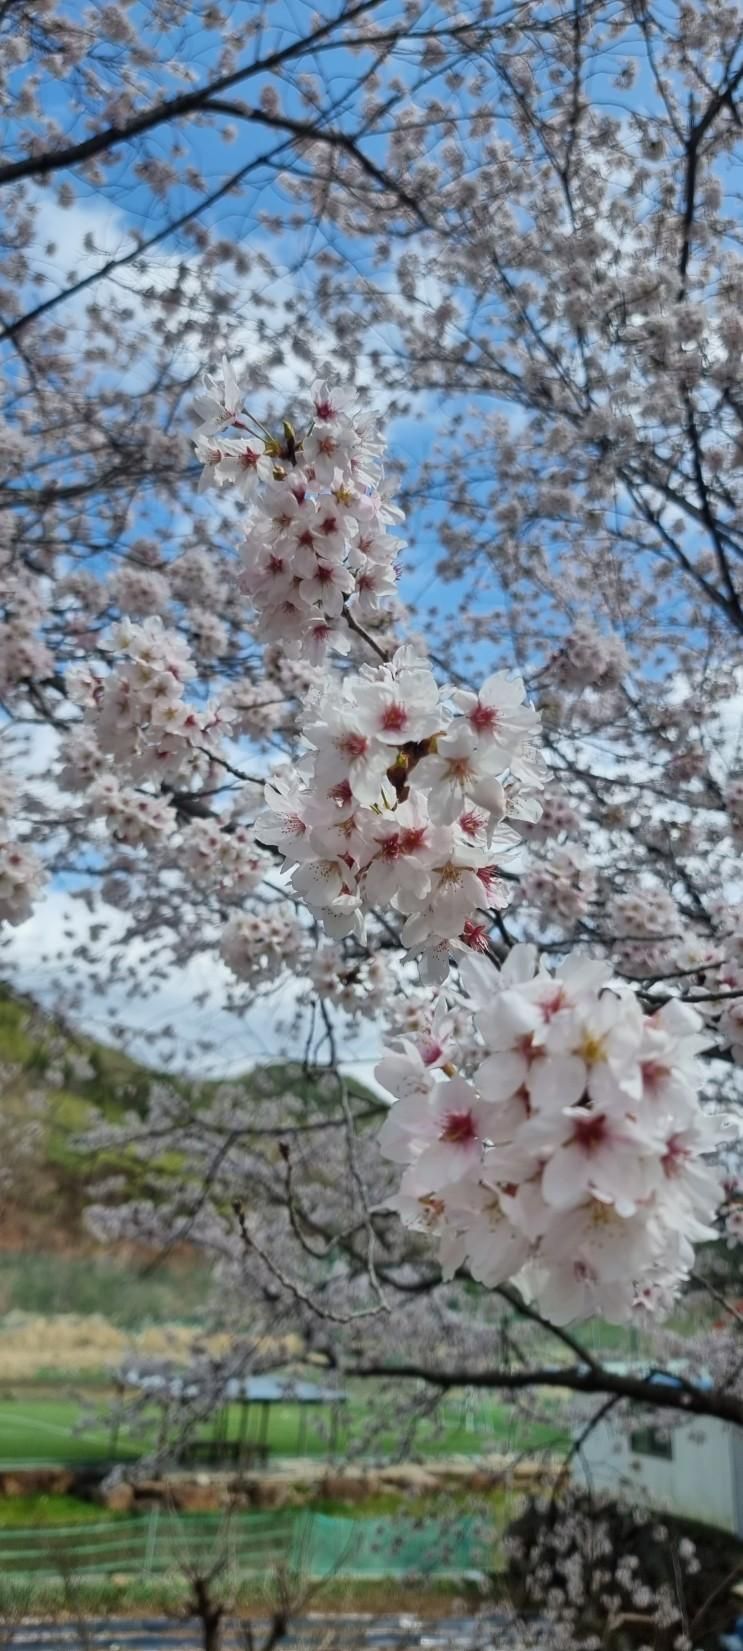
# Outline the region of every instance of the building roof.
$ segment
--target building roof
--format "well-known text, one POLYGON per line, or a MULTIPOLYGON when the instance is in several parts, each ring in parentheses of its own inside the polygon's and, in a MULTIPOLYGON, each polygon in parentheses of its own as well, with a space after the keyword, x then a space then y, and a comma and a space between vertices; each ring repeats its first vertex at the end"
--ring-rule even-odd
POLYGON ((707 1372, 696 1373, 690 1370, 688 1362, 681 1359, 671 1360, 664 1370, 648 1364, 639 1358, 626 1361, 606 1361, 606 1369, 615 1374, 637 1377, 659 1385, 681 1386, 685 1381, 702 1390, 710 1390, 714 1385, 711 1378, 707 1372))
POLYGON ((277 1377, 270 1375, 220 1378, 218 1374, 192 1370, 178 1371, 170 1369, 128 1365, 118 1374, 121 1384, 155 1396, 187 1401, 212 1396, 215 1404, 229 1402, 248 1403, 336 1404, 345 1402, 347 1395, 341 1390, 290 1377, 277 1377))

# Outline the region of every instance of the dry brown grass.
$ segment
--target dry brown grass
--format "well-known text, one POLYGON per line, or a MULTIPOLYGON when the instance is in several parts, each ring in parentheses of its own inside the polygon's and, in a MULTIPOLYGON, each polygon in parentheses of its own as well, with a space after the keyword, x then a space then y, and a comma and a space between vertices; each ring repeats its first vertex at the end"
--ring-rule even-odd
MULTIPOLYGON (((134 1354, 144 1358, 165 1357, 186 1363, 192 1358, 197 1346, 217 1356, 227 1354, 234 1343, 227 1333, 205 1337, 192 1327, 177 1324, 153 1326, 135 1332, 123 1330, 107 1321, 103 1315, 30 1315, 11 1313, 0 1324, 0 1380, 14 1381, 35 1376, 41 1371, 80 1373, 114 1372, 125 1357, 134 1354)), ((296 1346, 287 1346, 286 1352, 296 1353, 296 1346)))

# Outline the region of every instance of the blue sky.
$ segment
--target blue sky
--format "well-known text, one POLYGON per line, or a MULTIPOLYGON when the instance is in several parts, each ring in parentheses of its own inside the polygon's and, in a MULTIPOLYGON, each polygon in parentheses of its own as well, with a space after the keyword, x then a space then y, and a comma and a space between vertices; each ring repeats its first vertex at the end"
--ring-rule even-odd
MULTIPOLYGON (((96 264, 97 254, 86 250, 85 238, 90 235, 104 258, 125 246, 128 233, 135 229, 146 236, 158 226, 151 212, 151 197, 136 173, 138 151, 123 147, 100 188, 76 180, 76 203, 67 211, 56 203, 58 180, 41 191, 42 211, 34 261, 49 282, 42 292, 29 292, 32 302, 63 284, 70 267, 81 275, 96 264), (56 242, 56 252, 46 252, 47 242, 56 242)), ((274 261, 286 271, 285 282, 305 291, 304 257, 315 250, 322 232, 317 226, 279 237, 257 223, 256 214, 286 210, 286 199, 265 167, 241 201, 224 201, 207 214, 224 235, 241 242, 254 254, 267 245, 274 261)), ((410 543, 403 562, 402 595, 410 606, 414 626, 434 603, 444 614, 453 612, 466 587, 463 580, 445 584, 437 573, 436 510, 431 509, 428 529, 415 520, 409 524, 410 543)), ((235 144, 225 146, 214 129, 185 122, 180 129, 188 152, 209 185, 221 181, 226 163, 233 169, 277 148, 281 136, 242 122, 235 144)), ((70 909, 59 886, 37 918, 13 939, 12 948, 22 984, 32 985, 46 978, 42 955, 51 933, 59 930, 70 909)), ((436 397, 419 395, 410 417, 396 418, 390 430, 391 455, 413 465, 429 450, 441 416, 436 397)), ((330 82, 335 103, 334 122, 353 130, 350 94, 360 59, 336 48, 318 57, 316 68, 330 82)), ((271 9, 272 22, 259 39, 262 54, 306 27, 313 10, 289 0, 281 0, 271 9)), ((197 29, 188 42, 187 58, 201 81, 212 72, 220 42, 212 32, 197 29)), ((261 1053, 273 1044, 262 1012, 254 1024, 218 1032, 223 1050, 233 1037, 261 1053)), ((643 104, 650 89, 641 76, 630 94, 619 95, 604 75, 593 87, 619 113, 643 104)), ((45 110, 65 121, 66 96, 63 84, 50 77, 43 86, 45 110)), ((156 275, 166 280, 180 251, 166 241, 149 256, 156 275)), ((147 1041, 157 1012, 152 1005, 124 1005, 127 1018, 139 1021, 142 1040, 147 1041)), ((356 241, 351 248, 336 231, 333 243, 378 280, 380 273, 356 241)), ((169 199, 169 212, 175 217, 196 203, 194 191, 178 186, 169 199)), ((185 82, 166 67, 159 76, 159 96, 181 92, 185 82)), ((129 8, 134 27, 145 35, 151 24, 151 9, 145 4, 129 8)), ((163 43, 164 61, 177 59, 183 48, 177 29, 163 43)), ((493 666, 492 651, 484 642, 473 651, 484 675, 493 666)), ((295 92, 283 89, 287 113, 304 116, 307 112, 295 92)), ((84 319, 84 299, 57 311, 57 317, 84 319)), ((88 135, 83 119, 66 123, 68 137, 74 140, 88 135)), ((253 101, 259 100, 263 77, 237 92, 253 101)), ((103 41, 93 55, 105 80, 108 48, 103 41)), ((291 397, 292 367, 283 369, 282 394, 291 397)), ((376 16, 395 18, 400 10, 392 0, 376 16)), ((240 1, 230 9, 233 20, 247 15, 249 8, 240 1)), ((172 1015, 172 992, 163 993, 163 1019, 172 1015)), ((384 159, 381 139, 368 150, 377 160, 384 159)), ((155 152, 166 153, 166 139, 151 141, 155 152)), ((393 262, 381 275, 395 287, 393 262)), ((126 278, 136 293, 138 278, 132 273, 126 278)), ((378 341, 384 347, 394 341, 389 334, 378 341)), ((116 374, 114 361, 100 371, 116 374)), ((402 55, 394 65, 397 72, 405 67, 402 55)), ((457 410, 450 400, 446 412, 457 410)))

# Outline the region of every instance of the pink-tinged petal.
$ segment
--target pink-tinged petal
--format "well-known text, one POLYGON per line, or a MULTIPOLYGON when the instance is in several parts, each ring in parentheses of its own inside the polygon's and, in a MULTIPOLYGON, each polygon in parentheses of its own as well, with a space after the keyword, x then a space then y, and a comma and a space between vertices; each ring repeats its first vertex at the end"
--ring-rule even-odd
POLYGON ((501 979, 503 986, 511 987, 531 980, 536 973, 538 953, 535 945, 524 942, 519 942, 512 948, 501 969, 501 979))
POLYGON ((488 1056, 478 1069, 477 1076, 478 1088, 486 1101, 499 1101, 507 1099, 517 1091, 525 1081, 529 1070, 526 1060, 520 1055, 509 1052, 488 1056))
POLYGON ((522 677, 509 678, 505 672, 499 671, 489 676, 482 685, 479 696, 481 703, 498 706, 514 706, 523 704, 525 692, 524 683, 522 677))
POLYGON ((443 1280, 448 1281, 452 1279, 466 1258, 466 1241, 463 1235, 445 1231, 440 1241, 438 1257, 442 1272, 443 1280))
POLYGON ((375 1067, 374 1074, 380 1085, 401 1100, 411 1097, 428 1096, 433 1088, 433 1078, 430 1072, 419 1062, 417 1066, 404 1056, 392 1054, 383 1058, 375 1067))
POLYGON ((426 985, 442 985, 449 975, 449 949, 447 943, 439 943, 428 947, 421 953, 419 965, 421 982, 426 985))
POLYGON ((587 1091, 596 1105, 613 1109, 626 1109, 632 1102, 641 1100, 643 1090, 642 1074, 639 1065, 615 1072, 608 1063, 601 1062, 589 1069, 587 1080, 587 1091))
POLYGON ((377 1138, 377 1143, 383 1156, 393 1162, 407 1164, 414 1155, 410 1137, 397 1127, 394 1117, 392 1115, 384 1121, 377 1138))
POLYGON ((527 1082, 531 1098, 535 1107, 541 1110, 559 1110, 576 1104, 585 1092, 587 1072, 585 1064, 579 1057, 554 1055, 543 1060, 535 1060, 530 1067, 527 1082))
POLYGON ((476 1018, 478 1029, 486 1043, 493 1050, 511 1048, 519 1036, 543 1027, 543 1020, 538 1007, 513 988, 499 993, 492 1007, 479 1012, 476 1018))
POLYGON ((576 1145, 569 1145, 559 1149, 544 1167, 541 1186, 542 1194, 547 1203, 557 1209, 573 1209, 585 1201, 590 1180, 591 1158, 576 1145))
POLYGON ((477 1008, 483 1008, 491 1004, 500 982, 499 974, 490 958, 469 954, 462 957, 458 965, 461 978, 468 996, 477 1008))
POLYGON ((480 1147, 478 1141, 457 1147, 442 1141, 427 1147, 408 1171, 406 1182, 410 1189, 424 1195, 458 1180, 480 1161, 480 1147))
POLYGON ((336 862, 327 860, 305 861, 293 875, 292 882, 296 891, 306 896, 310 904, 321 907, 331 905, 343 889, 343 879, 336 862))

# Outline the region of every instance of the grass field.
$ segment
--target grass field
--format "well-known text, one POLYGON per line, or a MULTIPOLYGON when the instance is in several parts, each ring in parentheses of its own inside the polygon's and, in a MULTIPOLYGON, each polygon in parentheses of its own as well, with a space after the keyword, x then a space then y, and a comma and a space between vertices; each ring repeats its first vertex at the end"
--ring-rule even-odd
MULTIPOLYGON (((87 1427, 83 1435, 75 1431, 82 1414, 80 1403, 72 1399, 41 1399, 30 1397, 20 1397, 11 1401, 0 1402, 0 1463, 12 1464, 37 1462, 74 1464, 100 1460, 110 1454, 110 1430, 102 1424, 87 1427)), ((135 1443, 124 1440, 118 1453, 125 1458, 137 1455, 135 1443)))
MULTIPOLYGON (((399 1612, 412 1613, 433 1620, 466 1610, 479 1611, 483 1602, 481 1585, 466 1579, 449 1580, 427 1579, 422 1583, 391 1578, 371 1581, 328 1580, 315 1592, 309 1608, 312 1612, 390 1614, 399 1612)), ((185 1609, 191 1591, 183 1579, 109 1578, 76 1580, 72 1594, 73 1606, 85 1622, 97 1618, 165 1614, 189 1617, 185 1609)), ((58 1618, 70 1628, 70 1584, 45 1578, 19 1582, 0 1577, 0 1630, 26 1616, 58 1618)), ((264 1620, 278 1602, 279 1589, 268 1581, 259 1587, 254 1580, 240 1587, 230 1599, 230 1612, 239 1613, 244 1624, 264 1620)))
POLYGON ((154 1272, 105 1253, 86 1255, 56 1255, 48 1251, 0 1253, 0 1314, 19 1313, 37 1315, 103 1315, 107 1321, 126 1330, 135 1330, 144 1325, 173 1322, 200 1324, 209 1298, 211 1270, 190 1257, 187 1264, 163 1264, 154 1272))
POLYGON ((115 1523, 124 1517, 120 1512, 101 1507, 93 1502, 73 1495, 52 1493, 39 1493, 30 1495, 0 1497, 0 1533, 18 1530, 45 1530, 57 1527, 68 1528, 74 1526, 99 1525, 109 1522, 115 1523))
MULTIPOLYGON (((111 1457, 111 1438, 100 1393, 92 1394, 88 1415, 74 1398, 38 1397, 28 1388, 15 1398, 0 1400, 0 1464, 62 1463, 81 1464, 111 1457), (85 1416, 84 1432, 79 1430, 85 1416)), ((566 1442, 558 1417, 554 1424, 517 1422, 509 1408, 491 1402, 480 1406, 470 1426, 465 1425, 458 1406, 450 1404, 435 1427, 430 1423, 419 1423, 412 1452, 420 1455, 477 1454, 503 1450, 558 1449, 566 1442)), ((270 1407, 266 1440, 272 1456, 324 1457, 330 1455, 326 1414, 308 1413, 302 1434, 299 1407, 280 1404, 270 1407)), ((363 1398, 353 1395, 347 1403, 337 1442, 338 1452, 372 1454, 377 1458, 399 1453, 398 1438, 393 1430, 371 1431, 372 1413, 363 1398)), ((149 1427, 142 1417, 137 1435, 121 1430, 116 1447, 117 1458, 127 1460, 142 1454, 155 1442, 155 1417, 149 1427)), ((262 1422, 254 1406, 248 1417, 247 1440, 257 1437, 262 1422)), ((238 1406, 230 1406, 228 1437, 237 1438, 241 1418, 238 1406)))

